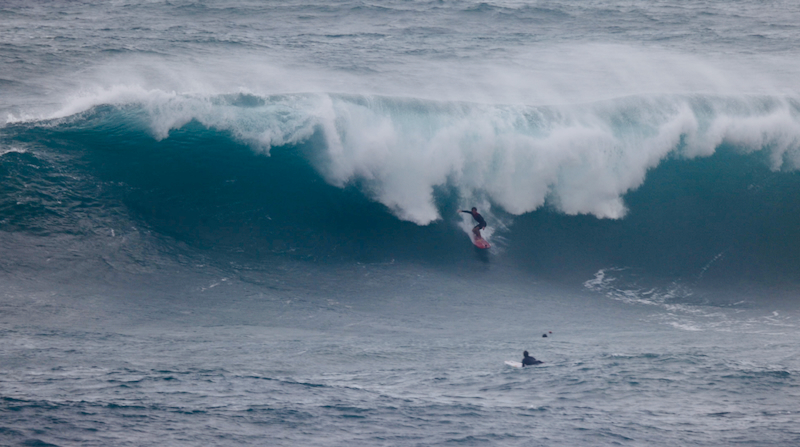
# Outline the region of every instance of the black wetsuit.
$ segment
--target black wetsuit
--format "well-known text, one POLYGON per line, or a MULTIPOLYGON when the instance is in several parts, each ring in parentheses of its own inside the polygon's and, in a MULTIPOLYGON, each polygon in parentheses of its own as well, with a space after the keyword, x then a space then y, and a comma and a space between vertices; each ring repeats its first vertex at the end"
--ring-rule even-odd
POLYGON ((524 357, 521 363, 522 363, 523 367, 525 366, 536 365, 540 364, 543 362, 537 360, 533 357, 531 356, 528 356, 524 357))
POLYGON ((482 216, 476 211, 474 212, 465 210, 461 210, 461 212, 471 214, 472 216, 478 223, 473 229, 473 231, 480 230, 484 229, 487 225, 486 222, 482 216))

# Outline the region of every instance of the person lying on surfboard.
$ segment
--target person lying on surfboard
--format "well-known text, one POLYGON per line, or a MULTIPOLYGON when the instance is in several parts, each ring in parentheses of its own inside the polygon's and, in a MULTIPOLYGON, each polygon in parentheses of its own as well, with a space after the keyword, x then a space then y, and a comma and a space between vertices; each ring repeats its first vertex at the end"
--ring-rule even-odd
POLYGON ((484 229, 487 225, 484 219, 478 212, 476 207, 472 207, 471 211, 460 210, 461 213, 466 213, 471 214, 474 219, 479 223, 475 226, 472 231, 477 237, 481 237, 480 230, 484 229))
POLYGON ((529 355, 528 351, 524 351, 523 355, 524 357, 521 363, 523 367, 527 366, 536 365, 543 363, 542 361, 537 360, 533 357, 529 355))

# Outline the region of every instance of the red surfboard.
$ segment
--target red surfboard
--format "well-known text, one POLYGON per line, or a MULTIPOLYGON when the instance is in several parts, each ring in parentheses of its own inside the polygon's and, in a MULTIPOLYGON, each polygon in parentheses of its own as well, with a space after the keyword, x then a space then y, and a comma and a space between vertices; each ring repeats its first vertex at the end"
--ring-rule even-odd
POLYGON ((491 245, 485 240, 480 236, 476 235, 473 240, 473 244, 477 247, 481 249, 487 249, 491 247, 491 245))

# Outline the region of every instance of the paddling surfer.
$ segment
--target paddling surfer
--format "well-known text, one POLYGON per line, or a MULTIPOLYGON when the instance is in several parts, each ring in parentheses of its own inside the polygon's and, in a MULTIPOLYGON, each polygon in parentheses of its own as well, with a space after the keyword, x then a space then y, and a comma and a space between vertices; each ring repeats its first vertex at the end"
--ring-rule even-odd
POLYGON ((528 351, 524 351, 523 355, 524 357, 521 362, 523 367, 528 366, 541 364, 542 362, 529 355, 528 351))

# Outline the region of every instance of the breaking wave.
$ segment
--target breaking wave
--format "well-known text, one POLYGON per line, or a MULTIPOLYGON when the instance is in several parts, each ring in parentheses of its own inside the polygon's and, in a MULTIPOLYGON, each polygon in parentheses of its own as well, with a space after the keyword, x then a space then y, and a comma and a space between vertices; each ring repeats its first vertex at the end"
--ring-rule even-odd
POLYGON ((491 223, 489 235, 512 263, 572 270, 579 264, 631 265, 709 276, 722 265, 754 277, 761 271, 793 276, 798 264, 790 253, 798 244, 794 171, 800 166, 800 103, 792 97, 682 95, 632 96, 585 104, 533 106, 452 102, 379 96, 310 93, 263 96, 246 93, 206 96, 117 87, 78 98, 47 117, 10 116, 2 131, 2 159, 6 173, 3 226, 27 231, 52 221, 55 234, 75 213, 65 208, 64 194, 92 196, 92 202, 114 201, 120 206, 98 205, 99 210, 118 208, 169 236, 204 247, 237 247, 239 251, 282 252, 300 251, 315 259, 323 253, 368 252, 383 260, 402 254, 450 260, 471 225, 468 216, 457 217, 456 210, 476 205, 491 223), (40 185, 39 198, 26 197, 34 180, 40 185), (108 197, 96 197, 99 181, 108 197), (33 173, 24 166, 41 165, 33 173), (723 251, 724 259, 709 266, 723 251), (772 271, 775 263, 789 267, 772 271))

